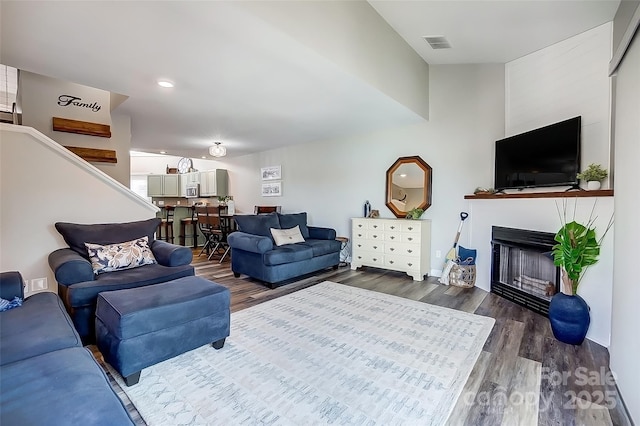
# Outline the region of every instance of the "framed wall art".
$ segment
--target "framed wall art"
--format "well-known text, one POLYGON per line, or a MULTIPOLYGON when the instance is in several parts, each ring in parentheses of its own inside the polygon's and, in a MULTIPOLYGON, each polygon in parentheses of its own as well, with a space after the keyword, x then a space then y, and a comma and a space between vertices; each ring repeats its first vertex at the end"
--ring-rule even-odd
POLYGON ((279 165, 277 166, 273 166, 261 168, 261 174, 262 180, 277 180, 281 179, 282 176, 281 171, 281 166, 279 165))
POLYGON ((282 182, 273 182, 271 183, 263 183, 261 189, 261 194, 263 197, 272 196, 281 196, 282 194, 282 182))

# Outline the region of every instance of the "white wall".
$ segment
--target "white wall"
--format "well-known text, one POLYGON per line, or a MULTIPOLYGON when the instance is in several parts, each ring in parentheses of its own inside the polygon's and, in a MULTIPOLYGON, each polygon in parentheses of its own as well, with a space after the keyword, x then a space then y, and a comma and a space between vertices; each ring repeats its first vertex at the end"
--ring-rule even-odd
POLYGON ((118 163, 91 163, 96 167, 126 186, 129 186, 129 151, 131 144, 131 122, 129 116, 117 115, 111 116, 111 96, 110 92, 20 70, 20 87, 23 125, 33 127, 50 138, 62 145, 101 149, 115 150, 118 163), (55 131, 52 128, 52 117, 57 117, 110 125, 112 136, 108 138, 55 131), (92 104, 96 103, 100 108, 96 111, 89 108, 70 105, 62 106, 57 103, 59 95, 70 95, 81 98, 81 102, 92 104))
MULTIPOLYGON (((611 82, 608 76, 608 66, 612 50, 612 23, 607 23, 593 29, 546 48, 507 63, 505 67, 506 93, 506 101, 505 135, 510 136, 577 116, 582 116, 582 134, 581 155, 582 169, 591 163, 599 163, 609 170, 610 166, 611 102, 611 82)), ((602 188, 607 188, 608 180, 604 180, 602 188)))
POLYGON ((93 223, 122 222, 155 217, 156 208, 138 197, 116 181, 62 148, 53 141, 29 127, 0 124, 0 271, 17 270, 28 280, 44 277, 48 279, 49 291, 57 292, 57 285, 47 262, 48 253, 67 245, 54 227, 54 222, 93 223))
POLYGON ((640 279, 638 273, 638 260, 636 254, 640 232, 640 221, 638 215, 640 204, 640 192, 638 188, 638 166, 640 162, 640 37, 637 33, 635 38, 627 52, 618 71, 616 84, 615 147, 616 168, 615 201, 616 220, 614 278, 612 318, 612 331, 610 352, 611 360, 611 368, 616 374, 616 381, 632 417, 636 423, 640 422, 640 368, 638 362, 640 343, 638 328, 640 313, 640 279))
MULTIPOLYGON (((613 214, 613 197, 575 198, 550 198, 483 200, 469 200, 469 208, 470 218, 468 226, 471 233, 470 245, 478 250, 476 286, 490 292, 491 264, 491 235, 492 225, 554 233, 561 227, 561 223, 556 205, 562 210, 564 201, 566 202, 569 219, 573 217, 574 202, 578 199, 575 217, 580 223, 586 223, 595 202, 596 230, 598 237, 606 228, 609 220, 613 214)), ((613 230, 610 230, 603 242, 599 262, 588 270, 577 291, 591 308, 591 324, 586 337, 604 346, 610 346, 611 312, 613 280, 613 230)))
POLYGON ((458 223, 459 213, 467 206, 462 196, 472 192, 475 187, 488 184, 492 178, 493 153, 491 148, 495 140, 503 136, 504 122, 504 65, 476 65, 430 66, 430 121, 422 124, 351 137, 283 148, 237 158, 228 158, 221 161, 230 172, 230 193, 234 195, 237 211, 252 212, 255 204, 282 205, 284 212, 308 212, 310 225, 335 227, 339 235, 351 237, 350 218, 361 216, 364 200, 370 200, 373 209, 378 209, 383 217, 394 217, 385 204, 385 171, 401 156, 420 155, 433 169, 433 204, 422 217, 432 219, 432 272, 440 272, 443 260, 434 258, 436 249, 445 252, 451 247, 458 223), (260 197, 260 167, 282 165, 282 197, 260 197))
POLYGON ((430 97, 428 92, 429 84, 429 66, 376 11, 368 2, 362 1, 336 1, 258 2, 247 1, 233 3, 237 7, 242 8, 271 23, 280 31, 284 31, 297 41, 306 45, 338 65, 347 72, 365 81, 372 86, 401 103, 423 117, 428 118, 430 97))

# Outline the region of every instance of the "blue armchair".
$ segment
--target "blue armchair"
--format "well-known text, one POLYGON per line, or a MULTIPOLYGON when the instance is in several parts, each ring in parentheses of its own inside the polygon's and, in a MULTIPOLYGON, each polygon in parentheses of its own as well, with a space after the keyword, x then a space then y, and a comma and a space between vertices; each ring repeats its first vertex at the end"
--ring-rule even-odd
POLYGON ((190 264, 192 260, 192 252, 190 248, 176 245, 159 240, 154 240, 154 234, 161 219, 155 218, 147 220, 123 223, 97 224, 78 224, 59 222, 54 225, 69 247, 56 250, 49 255, 48 261, 58 283, 58 292, 84 343, 94 342, 94 332, 95 309, 98 293, 103 292, 145 286, 173 280, 178 278, 195 275, 194 268, 190 264), (85 243, 105 244, 115 244, 133 240, 144 236, 148 236, 149 246, 157 263, 96 274, 91 263, 85 243))
POLYGON ((239 230, 230 234, 227 239, 231 248, 232 270, 236 277, 244 274, 265 282, 272 288, 282 285, 286 280, 330 267, 337 268, 340 260, 339 255, 341 247, 341 242, 335 240, 336 236, 335 230, 330 228, 307 226, 307 213, 285 214, 272 213, 259 215, 238 215, 234 217, 239 230), (271 232, 271 228, 280 230, 291 229, 298 226, 304 241, 277 246, 271 232))

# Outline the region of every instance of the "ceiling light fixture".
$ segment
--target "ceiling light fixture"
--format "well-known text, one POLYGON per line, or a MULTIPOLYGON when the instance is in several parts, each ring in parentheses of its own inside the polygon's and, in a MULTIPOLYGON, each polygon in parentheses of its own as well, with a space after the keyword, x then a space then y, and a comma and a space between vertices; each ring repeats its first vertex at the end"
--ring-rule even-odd
POLYGON ((209 154, 214 157, 222 157, 226 155, 226 148, 221 145, 221 142, 215 142, 214 141, 215 145, 210 147, 209 150, 209 154))
POLYGON ((166 154, 166 151, 160 151, 160 154, 166 154))
POLYGON ((174 87, 174 83, 168 80, 158 80, 157 83, 160 86, 164 88, 172 88, 174 87))

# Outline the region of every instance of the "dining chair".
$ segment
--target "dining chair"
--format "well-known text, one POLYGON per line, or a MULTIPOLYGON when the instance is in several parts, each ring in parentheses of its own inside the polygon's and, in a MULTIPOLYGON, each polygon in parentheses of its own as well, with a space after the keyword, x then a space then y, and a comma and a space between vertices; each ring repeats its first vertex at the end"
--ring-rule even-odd
POLYGON ((196 212, 199 228, 206 240, 205 244, 198 256, 207 251, 209 261, 220 249, 224 249, 220 259, 220 263, 224 260, 230 250, 227 240, 227 236, 230 231, 229 222, 228 218, 220 216, 226 211, 226 207, 210 206, 204 206, 202 207, 196 207, 196 212))
POLYGON ((257 204, 254 208, 254 214, 266 214, 274 212, 280 213, 281 211, 281 206, 259 206, 257 204))
POLYGON ((213 213, 210 206, 196 206, 195 213, 198 227, 205 239, 205 243, 198 256, 202 255, 206 251, 209 256, 218 248, 219 242, 219 238, 216 238, 220 231, 219 223, 213 213))

